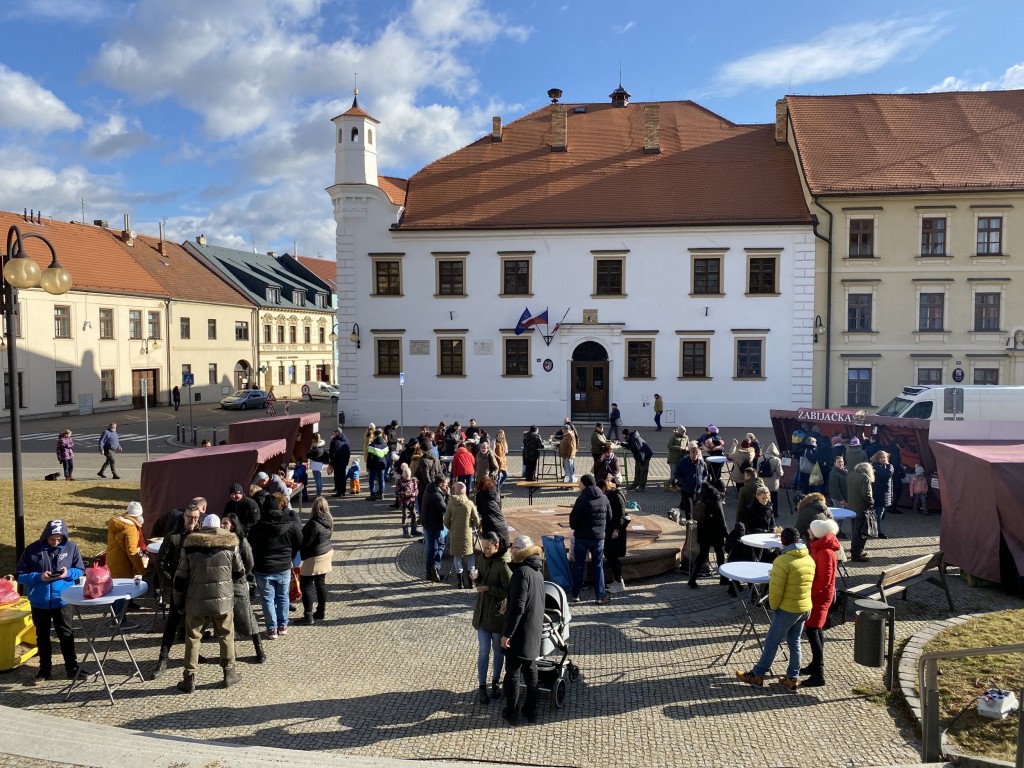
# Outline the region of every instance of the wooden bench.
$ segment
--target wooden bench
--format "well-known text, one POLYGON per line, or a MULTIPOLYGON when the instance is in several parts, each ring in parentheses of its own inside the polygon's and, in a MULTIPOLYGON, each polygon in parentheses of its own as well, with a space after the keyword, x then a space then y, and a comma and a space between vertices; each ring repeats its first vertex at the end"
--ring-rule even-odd
POLYGON ((517 486, 527 489, 529 497, 529 504, 533 504, 533 498, 535 493, 540 490, 550 489, 565 490, 578 490, 580 486, 578 482, 574 482, 547 480, 536 480, 534 481, 518 481, 517 486))
MULTIPOLYGON (((909 587, 922 582, 927 582, 939 587, 945 592, 950 611, 955 613, 955 606, 947 583, 943 553, 941 551, 930 555, 924 555, 903 563, 897 564, 882 571, 876 582, 840 589, 848 598, 879 600, 888 605, 890 598, 902 593, 903 599, 907 600, 907 591, 909 587)), ((843 621, 846 621, 846 608, 850 600, 845 598, 843 606, 843 621)))

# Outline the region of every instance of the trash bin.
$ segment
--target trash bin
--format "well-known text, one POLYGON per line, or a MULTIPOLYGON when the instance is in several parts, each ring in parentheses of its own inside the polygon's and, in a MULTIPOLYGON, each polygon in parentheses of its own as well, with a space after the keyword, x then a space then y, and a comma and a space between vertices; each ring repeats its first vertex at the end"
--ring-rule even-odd
POLYGON ((0 606, 0 672, 8 671, 18 666, 37 654, 36 634, 31 615, 31 610, 28 599, 24 597, 17 602, 7 606, 0 606))
POLYGON ((854 661, 863 666, 879 668, 884 667, 886 662, 886 627, 888 606, 881 602, 865 600, 854 603, 861 609, 855 612, 854 643, 854 661))

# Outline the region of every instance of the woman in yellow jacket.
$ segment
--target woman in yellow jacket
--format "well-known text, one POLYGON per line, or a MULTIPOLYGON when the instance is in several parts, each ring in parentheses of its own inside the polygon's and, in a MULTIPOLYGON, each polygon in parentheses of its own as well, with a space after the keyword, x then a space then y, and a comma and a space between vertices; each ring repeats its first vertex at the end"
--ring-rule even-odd
POLYGON ((784 639, 790 652, 786 676, 779 678, 779 682, 791 692, 796 692, 799 685, 799 675, 801 667, 800 637, 812 606, 811 591, 814 575, 815 565, 796 528, 788 527, 781 532, 782 552, 772 564, 769 586, 769 606, 773 612, 771 623, 765 638, 762 656, 750 672, 736 672, 738 679, 751 685, 763 686, 765 675, 769 672, 779 646, 784 639))
POLYGON ((108 522, 108 533, 106 553, 106 564, 110 571, 112 578, 132 578, 145 573, 146 565, 140 545, 143 540, 142 530, 143 518, 143 509, 139 502, 133 501, 128 503, 125 513, 116 516, 108 522))

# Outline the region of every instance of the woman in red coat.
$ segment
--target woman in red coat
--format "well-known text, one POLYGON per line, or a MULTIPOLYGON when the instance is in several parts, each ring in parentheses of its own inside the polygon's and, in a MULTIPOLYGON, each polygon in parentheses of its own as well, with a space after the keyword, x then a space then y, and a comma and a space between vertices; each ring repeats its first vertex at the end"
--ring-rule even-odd
POLYGON ((462 482, 467 486, 467 491, 471 490, 473 479, 475 472, 475 458, 471 452, 466 448, 465 444, 460 442, 454 454, 452 462, 451 473, 453 479, 458 482, 462 482))
POLYGON ((841 547, 837 539, 838 525, 833 519, 811 521, 809 532, 809 551, 815 563, 815 571, 811 590, 812 606, 809 616, 805 623, 805 632, 812 651, 812 661, 800 672, 810 676, 807 680, 801 683, 801 687, 819 687, 825 685, 823 648, 824 640, 823 631, 829 608, 834 599, 837 564, 837 553, 841 547))

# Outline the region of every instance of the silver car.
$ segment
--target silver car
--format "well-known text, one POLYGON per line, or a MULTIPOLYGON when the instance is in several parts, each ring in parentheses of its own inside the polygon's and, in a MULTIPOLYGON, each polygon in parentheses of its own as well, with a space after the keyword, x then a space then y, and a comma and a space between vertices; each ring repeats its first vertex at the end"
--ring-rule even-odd
POLYGON ((252 408, 265 408, 267 395, 266 391, 255 389, 244 389, 237 391, 219 401, 223 409, 231 409, 246 410, 252 408))

